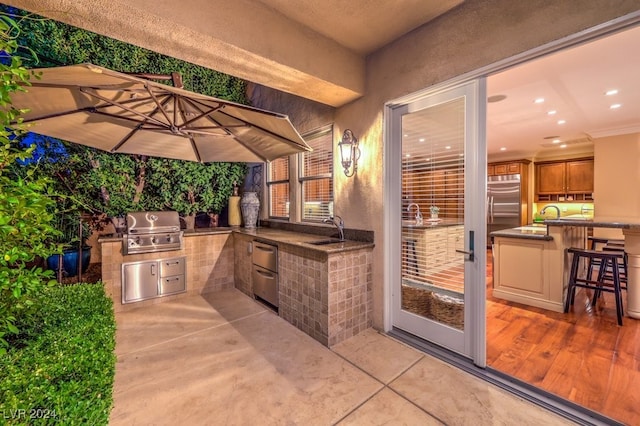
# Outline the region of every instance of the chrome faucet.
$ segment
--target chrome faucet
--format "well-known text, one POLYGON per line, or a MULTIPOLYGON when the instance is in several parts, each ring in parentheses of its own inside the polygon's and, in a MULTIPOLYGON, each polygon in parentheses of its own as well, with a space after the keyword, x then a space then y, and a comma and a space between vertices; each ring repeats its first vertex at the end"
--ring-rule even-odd
POLYGON ((421 225, 423 221, 423 217, 420 211, 420 206, 416 203, 410 203, 407 208, 407 212, 411 212, 411 207, 414 206, 416 207, 416 212, 414 218, 416 222, 417 225, 421 225))
POLYGON ((557 206, 553 205, 548 205, 544 207, 540 212, 541 216, 542 214, 543 216, 548 208, 553 208, 555 209, 557 213, 557 217, 555 218, 559 218, 561 217, 561 213, 559 208, 557 206))
POLYGON ((338 229, 340 242, 345 240, 344 235, 344 223, 341 217, 336 215, 335 218, 333 217, 324 218, 323 223, 330 223, 332 224, 338 229), (337 218, 338 220, 335 219, 337 218))

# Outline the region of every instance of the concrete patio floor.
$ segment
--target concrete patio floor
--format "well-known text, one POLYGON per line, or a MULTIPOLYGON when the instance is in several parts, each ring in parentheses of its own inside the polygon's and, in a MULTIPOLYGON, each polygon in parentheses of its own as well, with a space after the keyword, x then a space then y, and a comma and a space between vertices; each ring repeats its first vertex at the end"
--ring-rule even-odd
POLYGON ((231 290, 176 300, 117 314, 116 352, 118 357, 114 390, 114 403, 110 425, 154 424, 227 425, 377 425, 383 424, 430 425, 494 425, 498 424, 537 425, 572 424, 567 421, 473 376, 371 329, 328 349, 239 291, 231 290))

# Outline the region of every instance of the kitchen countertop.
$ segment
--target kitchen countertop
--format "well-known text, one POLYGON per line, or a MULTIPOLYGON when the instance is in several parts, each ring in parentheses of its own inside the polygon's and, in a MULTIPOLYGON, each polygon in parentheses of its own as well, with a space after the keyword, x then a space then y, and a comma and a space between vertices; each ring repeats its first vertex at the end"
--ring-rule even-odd
POLYGON ((417 225, 415 220, 402 220, 402 228, 421 229, 429 229, 454 226, 464 225, 463 221, 459 219, 440 219, 436 220, 428 219, 424 219, 422 224, 417 225))
POLYGON ((640 220, 636 218, 606 217, 595 217, 593 218, 569 218, 547 219, 543 223, 552 226, 570 226, 593 227, 607 228, 630 229, 640 230, 640 220))
POLYGON ((524 226, 520 227, 495 231, 490 234, 491 237, 500 237, 515 238, 550 241, 553 240, 553 236, 548 235, 546 226, 524 226))
POLYGON ((314 250, 328 254, 374 247, 375 243, 348 240, 324 245, 314 245, 309 242, 332 239, 330 237, 321 235, 297 232, 278 229, 266 228, 259 227, 254 229, 238 228, 233 230, 236 232, 253 236, 257 239, 266 242, 280 243, 287 244, 314 250))
MULTIPOLYGON (((277 229, 259 227, 254 229, 223 227, 215 228, 197 228, 183 233, 185 238, 205 235, 224 234, 235 232, 253 236, 258 239, 267 242, 289 244, 314 250, 325 253, 334 253, 361 249, 364 248, 374 247, 374 243, 348 240, 324 245, 314 245, 309 243, 314 241, 327 240, 331 239, 331 237, 321 235, 277 229)), ((121 242, 123 234, 109 234, 99 237, 98 242, 121 242)))

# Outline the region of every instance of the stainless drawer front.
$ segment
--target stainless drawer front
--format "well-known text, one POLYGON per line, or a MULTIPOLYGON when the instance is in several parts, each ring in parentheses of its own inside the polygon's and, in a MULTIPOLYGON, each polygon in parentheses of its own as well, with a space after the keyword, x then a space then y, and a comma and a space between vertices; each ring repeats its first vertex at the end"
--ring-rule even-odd
POLYGON ((175 276, 163 277, 160 280, 160 294, 163 295, 179 293, 186 291, 184 275, 179 275, 175 276))
POLYGON ((181 257, 179 258, 175 258, 165 259, 160 261, 160 276, 164 277, 184 274, 185 270, 185 257, 181 257))
POLYGON ((279 302, 278 285, 278 275, 275 273, 264 268, 254 265, 253 268, 252 279, 254 291, 254 294, 270 303, 276 307, 278 307, 279 302))
POLYGON ((253 264, 260 266, 267 269, 271 271, 277 272, 277 246, 267 244, 254 241, 253 246, 253 253, 252 258, 253 264))

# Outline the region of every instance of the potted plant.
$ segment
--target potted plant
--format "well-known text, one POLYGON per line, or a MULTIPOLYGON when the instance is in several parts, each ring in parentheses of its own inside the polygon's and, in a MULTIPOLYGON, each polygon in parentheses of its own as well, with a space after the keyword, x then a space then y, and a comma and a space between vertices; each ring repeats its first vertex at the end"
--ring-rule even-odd
POLYGON ((430 211, 430 214, 432 219, 437 219, 439 214, 440 208, 434 205, 433 205, 429 207, 430 211))

